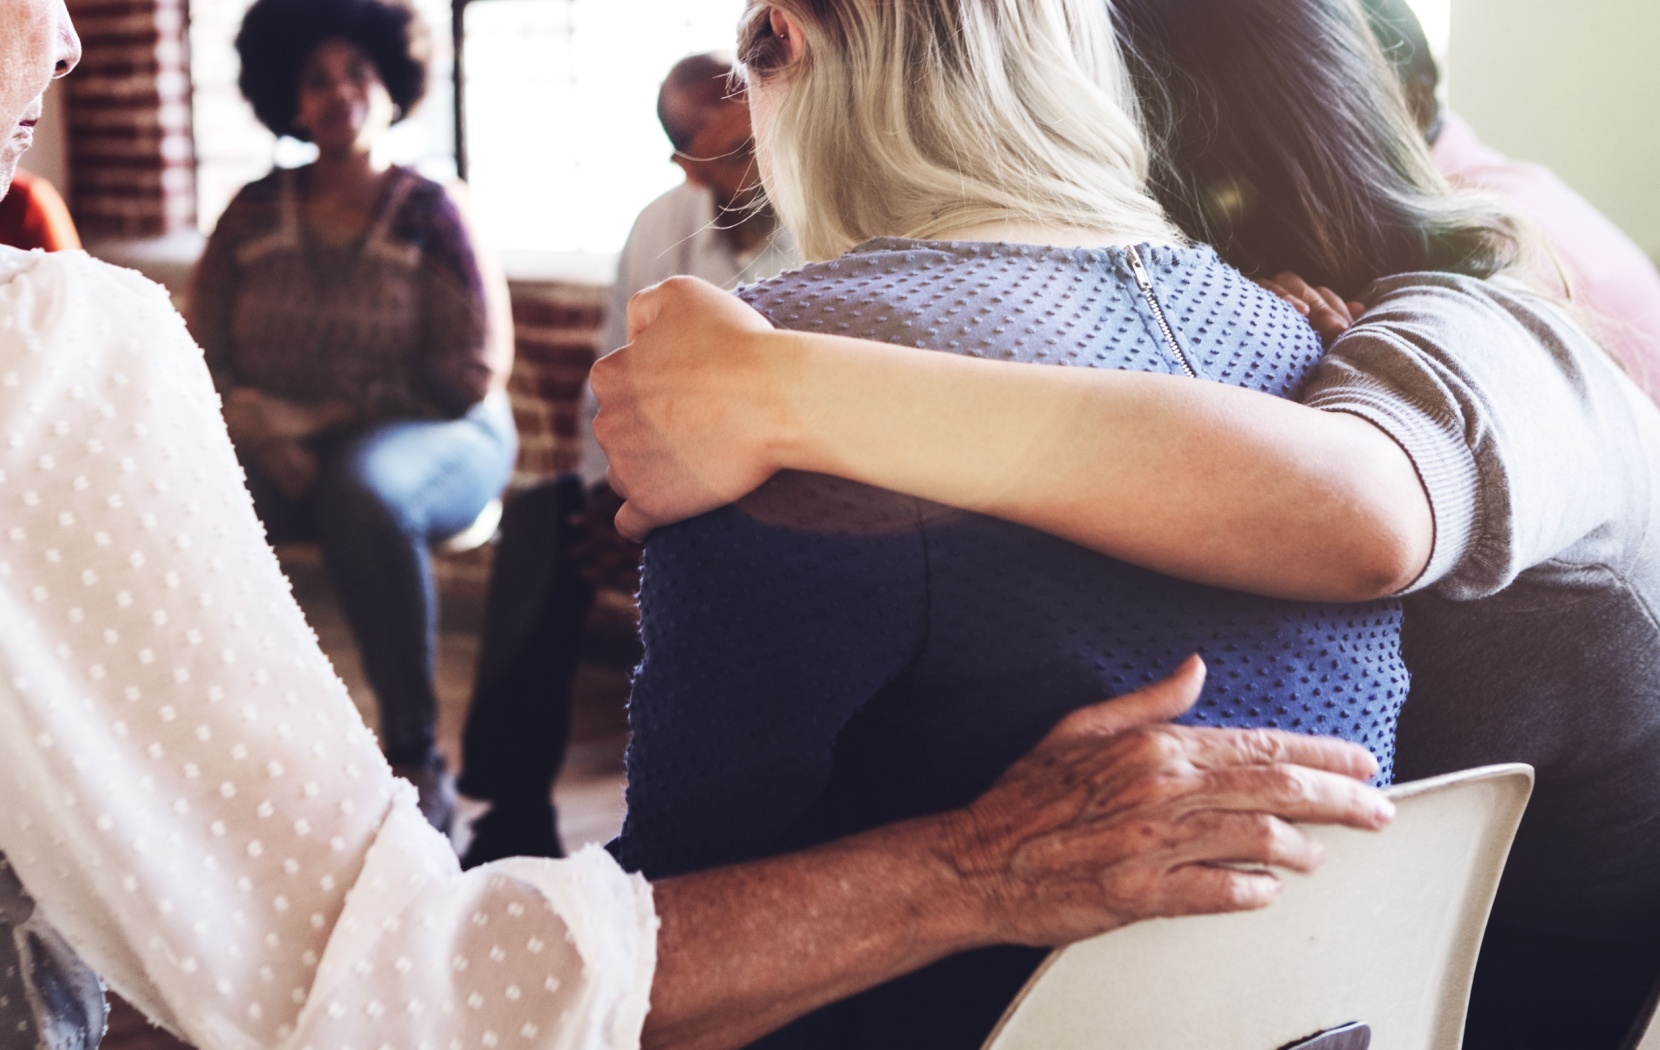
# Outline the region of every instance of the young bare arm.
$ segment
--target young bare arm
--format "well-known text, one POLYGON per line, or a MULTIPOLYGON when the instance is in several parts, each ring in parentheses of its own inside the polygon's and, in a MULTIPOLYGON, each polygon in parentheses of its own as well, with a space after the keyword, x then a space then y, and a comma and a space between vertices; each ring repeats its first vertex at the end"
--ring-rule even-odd
POLYGON ((1414 581, 1428 561, 1434 534, 1429 502, 1412 462, 1391 438, 1368 422, 1223 384, 1152 374, 993 362, 829 336, 777 331, 740 301, 698 281, 680 277, 638 295, 630 306, 630 345, 595 364, 592 383, 602 405, 595 432, 611 457, 613 483, 627 498, 618 526, 635 536, 738 499, 782 468, 824 472, 1031 526, 1121 559, 1182 578, 1268 595, 1305 600, 1360 601, 1394 593, 1414 581))
POLYGON ((1377 769, 1368 752, 1338 741, 1262 731, 1194 729, 1166 724, 1198 698, 1204 667, 1194 658, 1167 681, 1070 716, 977 802, 964 810, 907 822, 796 854, 662 882, 653 889, 660 918, 659 961, 644 1045, 714 1050, 746 1044, 804 1014, 960 951, 996 944, 1061 945, 1151 917, 1247 909, 1269 905, 1279 889, 1273 876, 1218 867, 1220 863, 1268 864, 1303 872, 1319 865, 1319 848, 1287 820, 1380 828, 1392 814, 1390 803, 1360 781, 1377 769))

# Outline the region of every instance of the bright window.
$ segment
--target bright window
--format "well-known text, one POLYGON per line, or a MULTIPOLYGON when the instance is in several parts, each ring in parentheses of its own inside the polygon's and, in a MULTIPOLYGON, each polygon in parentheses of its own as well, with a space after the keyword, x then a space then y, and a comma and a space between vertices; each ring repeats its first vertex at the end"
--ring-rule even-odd
MULTIPOLYGON (((731 50, 745 0, 467 0, 463 17, 467 154, 475 217, 487 242, 506 251, 606 256, 618 252, 635 217, 646 203, 681 180, 654 112, 658 86, 674 62, 695 52, 731 50)), ((249 0, 190 0, 200 223, 209 231, 237 188, 268 171, 272 161, 291 166, 309 160, 309 149, 296 141, 276 142, 255 120, 236 88, 237 63, 232 41, 249 0)), ((451 0, 414 0, 434 33, 436 55, 430 97, 420 110, 387 138, 387 155, 439 179, 455 175, 451 0)), ((1446 54, 1452 0, 1412 0, 1439 55, 1446 54)))
POLYGON ((1440 61, 1445 61, 1450 37, 1452 0, 1409 0, 1424 27, 1432 49, 1440 61))
POLYGON ((656 116, 656 97, 661 81, 675 62, 691 53, 731 50, 745 0, 471 0, 465 10, 465 97, 469 176, 476 219, 485 239, 500 249, 568 253, 618 253, 640 208, 681 179, 656 116))

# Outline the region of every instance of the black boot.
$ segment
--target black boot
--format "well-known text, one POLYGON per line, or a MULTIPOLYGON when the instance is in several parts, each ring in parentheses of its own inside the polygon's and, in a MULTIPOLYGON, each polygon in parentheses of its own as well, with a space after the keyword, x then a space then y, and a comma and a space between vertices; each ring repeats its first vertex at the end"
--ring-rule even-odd
POLYGON ((473 838, 461 861, 462 869, 469 869, 500 859, 517 856, 561 858, 565 853, 557 831, 557 811, 550 802, 510 805, 495 804, 471 825, 473 838))

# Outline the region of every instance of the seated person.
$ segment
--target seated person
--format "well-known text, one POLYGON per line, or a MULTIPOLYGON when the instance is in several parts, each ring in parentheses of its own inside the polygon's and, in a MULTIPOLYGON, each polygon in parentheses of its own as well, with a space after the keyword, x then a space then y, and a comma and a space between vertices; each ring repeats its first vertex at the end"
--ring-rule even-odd
POLYGON ((197 270, 191 297, 191 323, 224 400, 227 421, 271 542, 317 539, 380 706, 380 741, 395 769, 419 788, 424 813, 442 830, 453 820, 454 792, 436 747, 435 667, 437 604, 428 545, 464 530, 505 487, 515 459, 516 439, 505 387, 513 356, 505 284, 476 248, 464 214, 446 187, 375 158, 374 147, 384 132, 421 100, 426 82, 424 31, 404 0, 261 0, 250 9, 238 38, 242 89, 270 130, 316 143, 319 160, 298 170, 278 170, 243 189, 221 218, 197 270))
MULTIPOLYGON (((1065 944, 1153 916, 1265 907, 1279 884, 1264 864, 1309 873, 1320 851, 1291 820, 1375 829, 1389 822, 1390 803, 1360 782, 1378 769, 1363 749, 1335 740, 1166 724, 1196 700, 1204 670, 1192 659, 1169 681, 1074 714, 974 805, 756 864, 645 886, 597 850, 568 861, 511 860, 468 875, 388 768, 290 595, 249 501, 207 369, 162 288, 82 254, 0 250, 0 433, 0 485, 17 494, 0 540, 0 855, 0 955, 14 947, 19 965, 0 960, 0 1017, 8 1047, 91 1048, 103 1034, 102 987, 76 953, 157 1023, 202 1050, 361 1046, 537 1046, 623 1050, 648 1045, 737 1046, 810 1009, 953 952, 988 943, 1065 944), (1038 872, 1019 858, 1037 843, 1051 862, 1038 872)), ((73 69, 81 48, 61 0, 0 0, 0 191, 7 185, 49 82, 73 69)))
MULTIPOLYGON (((473 838, 462 863, 469 867, 507 856, 562 856, 551 794, 566 752, 571 689, 596 588, 611 588, 632 597, 637 590, 639 546, 619 536, 612 524, 619 502, 605 481, 607 465, 590 427, 597 405, 585 389, 581 470, 516 495, 503 514, 476 680, 464 732, 461 792, 492 805, 472 826, 473 838)), ((676 63, 660 89, 657 112, 686 180, 645 207, 624 247, 600 349, 606 353, 626 343, 626 307, 632 295, 673 276, 691 275, 727 289, 771 276, 800 262, 794 243, 760 193, 747 101, 732 89, 733 67, 719 55, 695 55, 676 63)))
MULTIPOLYGON (((1020 526, 813 473, 782 473, 739 504, 654 533, 646 546, 641 597, 643 656, 632 697, 627 824, 614 849, 625 865, 655 878, 755 858, 971 800, 1071 709, 1164 675, 1194 648, 1213 665, 1210 689, 1188 718, 1198 724, 1281 728, 1345 738, 1372 748, 1387 778, 1407 676, 1401 660, 1399 603, 1334 606, 1248 596, 1153 573, 1020 526)), ((753 9, 742 34, 761 164, 770 197, 815 264, 739 293, 778 327, 852 335, 970 357, 1181 375, 1284 397, 1296 391, 1321 356, 1320 339, 1291 308, 1222 263, 1211 248, 1187 245, 1145 189, 1148 158, 1129 105, 1107 11, 1093 0, 1059 0, 1015 32, 992 0, 952 0, 935 20, 912 19, 902 5, 855 5, 859 18, 795 0, 753 9)), ((978 1047, 1041 955, 1003 947, 960 957, 809 1018, 766 1044, 783 1047, 978 1047)))
POLYGON ((694 281, 671 282, 635 300, 630 346, 596 365, 592 381, 606 408, 599 421, 619 487, 630 496, 618 522, 632 536, 731 502, 779 469, 816 470, 1023 523, 1161 572, 1269 595, 1352 601, 1405 593, 1403 648, 1413 687, 1397 739, 1397 776, 1409 780, 1498 762, 1527 761, 1539 775, 1483 940, 1464 1043, 1471 1050, 1619 1050, 1649 1014, 1660 961, 1660 837, 1642 833, 1660 806, 1660 632, 1650 611, 1660 600, 1660 413, 1561 307, 1559 279, 1531 282, 1532 239, 1488 199, 1449 191, 1351 0, 1124 0, 1114 6, 1148 92, 1150 125, 1161 137, 1153 184, 1184 230, 1250 273, 1293 272, 1331 289, 1304 302, 1312 317, 1347 299, 1365 299, 1365 317, 1336 340, 1296 403, 1176 377, 979 361, 813 332, 775 330, 738 300, 694 281))
POLYGON ((82 248, 81 240, 72 218, 61 196, 48 180, 19 169, 12 181, 9 192, 0 198, 0 244, 27 250, 63 251, 82 248))
POLYGON ((1455 185, 1488 191, 1531 222, 1548 239, 1551 250, 1571 282, 1573 297, 1582 305, 1579 318, 1652 397, 1660 400, 1660 272, 1641 248, 1605 215, 1545 166, 1512 159, 1485 144, 1465 120, 1443 106, 1438 95, 1441 73, 1419 20, 1407 0, 1366 0, 1364 5, 1370 23, 1403 86, 1413 114, 1432 147, 1435 162, 1455 185))

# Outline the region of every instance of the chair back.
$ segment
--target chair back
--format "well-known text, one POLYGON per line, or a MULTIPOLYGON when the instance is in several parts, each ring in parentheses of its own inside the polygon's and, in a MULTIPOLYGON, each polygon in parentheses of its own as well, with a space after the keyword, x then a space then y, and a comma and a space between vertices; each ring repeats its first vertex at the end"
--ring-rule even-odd
POLYGON ((1333 828, 1310 829, 1326 849, 1325 864, 1312 878, 1286 874, 1280 900, 1264 911, 1149 921, 1053 952, 1012 1005, 984 1050, 1326 1050, 1458 1050, 1482 934, 1511 843, 1532 788, 1532 768, 1509 764, 1467 771, 1388 789, 1399 810, 1393 824, 1380 834, 1333 828))
POLYGON ((1656 994, 1650 1002, 1637 1026, 1638 1031, 1633 1033, 1628 1044, 1630 1050, 1660 1050, 1660 1008, 1660 989, 1657 989, 1656 994))

